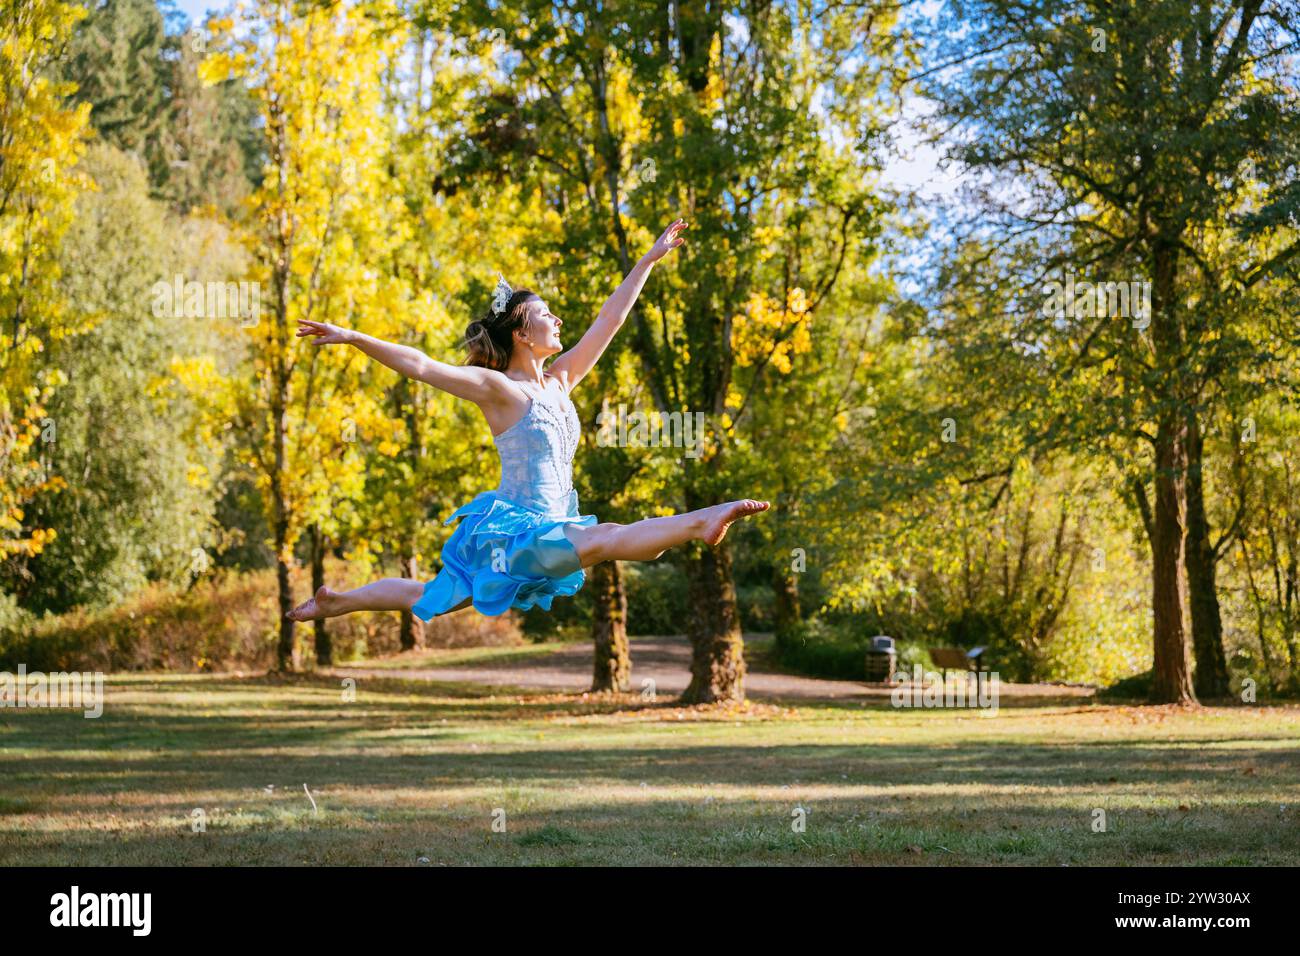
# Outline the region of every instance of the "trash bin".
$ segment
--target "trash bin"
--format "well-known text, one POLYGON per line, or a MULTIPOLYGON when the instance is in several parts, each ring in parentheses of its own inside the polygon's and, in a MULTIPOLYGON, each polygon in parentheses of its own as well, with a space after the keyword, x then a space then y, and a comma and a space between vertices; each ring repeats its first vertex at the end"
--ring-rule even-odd
POLYGON ((894 638, 883 635, 877 635, 871 639, 871 644, 865 655, 865 678, 867 683, 893 683, 895 678, 896 660, 896 651, 894 638))

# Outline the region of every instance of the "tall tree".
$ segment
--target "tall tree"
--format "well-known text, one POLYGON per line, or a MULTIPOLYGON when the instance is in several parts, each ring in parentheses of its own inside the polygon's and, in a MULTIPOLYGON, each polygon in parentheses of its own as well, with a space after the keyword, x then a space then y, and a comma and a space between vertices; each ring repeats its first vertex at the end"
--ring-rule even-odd
POLYGON ((68 102, 74 87, 53 75, 53 66, 63 55, 75 24, 84 13, 78 6, 56 0, 5 0, 0 5, 5 37, 0 46, 0 323, 0 509, 0 557, 37 555, 52 532, 25 524, 24 507, 36 494, 62 486, 63 478, 47 472, 40 461, 40 443, 57 440, 57 423, 47 417, 46 404, 65 376, 43 359, 46 344, 76 328, 77 318, 69 313, 59 283, 59 244, 70 223, 77 195, 86 182, 75 168, 83 151, 89 108, 68 102))
POLYGON ((262 297, 268 314, 251 325, 254 386, 243 393, 240 420, 249 429, 248 464, 255 470, 265 502, 275 548, 280 618, 277 658, 282 670, 296 665, 294 623, 285 616, 294 605, 290 573, 297 541, 311 526, 327 534, 345 503, 361 495, 365 459, 360 438, 374 432, 383 417, 372 394, 355 387, 361 366, 354 354, 303 348, 293 337, 299 317, 363 327, 388 314, 404 299, 400 283, 375 270, 389 244, 402 241, 389 227, 401 224, 400 199, 385 187, 386 126, 381 111, 381 64, 396 39, 364 11, 343 4, 299 10, 272 0, 247 5, 237 16, 210 20, 216 47, 199 67, 205 80, 222 80, 241 75, 258 102, 269 162, 267 174, 254 197, 255 227, 251 240, 268 293, 262 297))
POLYGON ((204 565, 197 553, 206 544, 212 507, 210 482, 217 464, 210 450, 189 439, 196 412, 188 398, 172 388, 172 360, 188 358, 204 340, 198 327, 204 320, 156 307, 155 282, 169 287, 180 263, 173 264, 164 206, 149 197, 147 176, 141 161, 102 142, 90 147, 79 168, 96 186, 77 198, 76 217, 61 246, 63 296, 79 318, 76 332, 49 343, 46 359, 68 374, 68 382, 53 395, 48 411, 58 428, 57 441, 42 445, 45 469, 66 479, 64 487, 45 492, 32 503, 27 520, 58 532, 53 542, 23 567, 17 591, 31 608, 62 611, 79 604, 111 604, 149 580, 188 581, 191 569, 204 565))
POLYGON ((209 84, 200 81, 196 69, 206 52, 206 36, 201 29, 183 29, 186 20, 169 0, 99 0, 88 5, 88 15, 78 27, 60 69, 65 78, 77 84, 76 101, 89 104, 91 123, 104 140, 141 160, 147 168, 152 194, 180 210, 211 206, 228 216, 235 216, 260 175, 261 154, 254 102, 237 80, 209 84))
MULTIPOLYGON (((1278 175, 1265 182, 1246 173, 1259 157, 1276 157, 1278 140, 1293 144, 1297 113, 1295 85, 1286 80, 1298 20, 1293 5, 1259 0, 1187 2, 1085 2, 1066 9, 1046 0, 978 0, 954 4, 936 55, 950 64, 930 86, 942 122, 957 129, 951 156, 989 181, 980 211, 1016 237, 1030 232, 1041 250, 1036 269, 1021 280, 1028 290, 1073 271, 1090 283, 1140 278, 1150 284, 1150 314, 1135 325, 1128 316, 1078 307, 1094 293, 1091 285, 1061 311, 1022 331, 1024 340, 1069 340, 1064 371, 1105 368, 1108 376, 1091 395, 1074 394, 1075 409, 1087 405, 1104 416, 1073 416, 1086 432, 1112 439, 1118 420, 1131 443, 1130 462, 1145 461, 1145 475, 1132 482, 1131 491, 1151 548, 1155 701, 1195 700, 1179 587, 1185 532, 1191 531, 1193 563, 1202 560, 1207 524, 1194 512, 1189 527, 1183 523, 1188 475, 1201 469, 1192 419, 1202 414, 1209 378, 1229 373, 1238 337, 1202 312, 1205 231, 1246 210, 1258 188, 1272 216, 1251 224, 1256 234, 1276 231, 1283 211, 1294 206, 1296 183, 1278 175)), ((1211 278, 1224 293, 1252 287, 1300 251, 1257 241, 1253 261, 1211 278)), ((1197 563, 1193 622, 1209 655, 1217 642, 1217 606, 1207 598, 1214 576, 1197 563)), ((1222 691, 1220 669, 1207 657, 1211 693, 1222 691)))
MULTIPOLYGON (((786 277, 757 279, 754 268, 781 234, 810 219, 834 222, 829 244, 807 259, 796 283, 806 289, 813 309, 834 288, 846 257, 856 256, 870 237, 879 205, 862 171, 879 129, 873 111, 864 109, 891 80, 883 50, 893 18, 888 4, 817 9, 750 3, 550 3, 528 0, 491 8, 456 4, 449 17, 453 32, 474 36, 494 30, 506 53, 501 64, 505 80, 481 96, 462 166, 533 183, 563 215, 566 244, 600 251, 602 270, 630 271, 637 247, 653 238, 652 228, 680 214, 692 222, 692 237, 679 270, 650 284, 630 317, 630 344, 655 411, 704 413, 710 424, 700 458, 683 459, 671 485, 680 508, 695 509, 738 494, 746 448, 736 421, 733 333, 738 316, 757 292, 784 299, 786 277)), ((691 605, 684 621, 693 646, 692 679, 683 700, 699 703, 743 698, 744 660, 729 541, 714 549, 692 547, 686 554, 691 605)), ((764 494, 749 484, 743 494, 764 494)))
POLYGON ((89 104, 91 123, 102 138, 124 152, 137 156, 149 169, 151 181, 158 184, 166 175, 165 143, 167 104, 163 51, 168 46, 163 12, 154 0, 101 0, 87 4, 88 14, 78 27, 62 67, 69 78, 77 83, 76 102, 89 104))

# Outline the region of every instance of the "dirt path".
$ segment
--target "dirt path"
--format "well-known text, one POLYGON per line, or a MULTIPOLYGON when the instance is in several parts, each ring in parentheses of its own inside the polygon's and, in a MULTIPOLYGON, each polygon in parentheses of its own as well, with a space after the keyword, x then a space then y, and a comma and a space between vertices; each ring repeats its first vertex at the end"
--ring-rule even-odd
MULTIPOLYGON (((416 669, 339 667, 333 670, 342 676, 399 678, 438 681, 478 683, 491 686, 509 686, 579 693, 590 688, 593 665, 593 645, 584 642, 529 659, 416 669)), ((759 665, 751 665, 744 684, 748 696, 758 699, 847 700, 888 697, 892 689, 850 681, 817 679, 774 672, 759 665)), ((643 691, 651 680, 656 694, 679 695, 689 683, 690 646, 685 638, 635 638, 631 645, 632 665, 631 690, 643 691)), ((1092 689, 1040 684, 1013 684, 1002 682, 998 690, 1002 698, 1078 698, 1092 696, 1092 689)))

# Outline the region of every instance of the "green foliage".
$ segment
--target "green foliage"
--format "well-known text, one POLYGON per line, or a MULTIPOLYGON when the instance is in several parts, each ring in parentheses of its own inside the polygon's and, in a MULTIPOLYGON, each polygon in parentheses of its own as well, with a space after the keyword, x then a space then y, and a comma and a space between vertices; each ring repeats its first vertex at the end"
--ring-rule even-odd
POLYGON ((865 657, 872 636, 851 620, 832 623, 821 617, 812 617, 788 629, 778 632, 775 644, 775 656, 780 665, 797 673, 830 679, 863 680, 865 676, 865 657))
POLYGON ((1143 701, 1149 696, 1152 684, 1152 672, 1149 670, 1121 680, 1099 692, 1099 698, 1110 701, 1143 701))
POLYGON ((682 633, 684 629, 683 610, 687 606, 685 573, 677 562, 662 561, 654 564, 635 565, 628 563, 623 564, 628 604, 628 633, 634 635, 669 635, 682 633))
MULTIPOLYGON (((576 476, 585 511, 623 522, 743 494, 773 499, 776 509, 730 536, 739 619, 750 632, 778 629, 773 573, 798 587, 806 620, 781 629, 780 659, 804 672, 853 677, 871 633, 893 634, 909 663, 933 646, 983 646, 1003 677, 1113 683, 1152 668, 1149 492, 1176 471, 1203 481, 1228 659, 1235 675, 1275 692, 1300 688, 1300 500, 1294 319, 1300 286, 1300 115, 1290 58, 1296 11, 1229 0, 1086 2, 1065 12, 1047 0, 962 2, 933 23, 897 22, 895 7, 503 1, 309 6, 256 2, 184 34, 172 5, 129 0, 74 5, 30 0, 9 6, 11 40, 0 52, 0 301, 5 348, 0 352, 0 618, 11 635, 49 627, 33 610, 101 615, 151 589, 182 594, 211 554, 217 568, 263 569, 279 557, 290 572, 322 549, 361 571, 433 576, 447 513, 493 480, 492 448, 477 410, 366 363, 306 349, 290 339, 294 317, 326 318, 451 359, 464 324, 484 307, 497 270, 540 290, 576 339, 657 228, 679 214, 691 221, 687 247, 652 279, 608 355, 576 394, 586 433, 576 476), (932 229, 877 186, 885 134, 919 46, 955 68, 924 74, 954 157, 989 179, 972 221, 932 229), (191 280, 261 280, 263 323, 248 330, 151 315, 148 287, 179 272, 191 280), (1043 279, 1093 269, 1103 278, 1159 278, 1150 330, 1113 317, 1043 314, 1043 279), (604 404, 707 414, 703 458, 598 445, 593 425, 604 404), (1205 435, 1204 459, 1191 459, 1176 438, 1193 424, 1205 435), (919 277, 894 251, 934 253, 919 277), (86 123, 102 141, 78 165, 86 123), (1155 446, 1179 452, 1157 469, 1155 446)), ((632 634, 682 633, 690 614, 691 558, 625 568, 632 634)), ((523 619, 533 639, 575 633, 592 619, 590 593, 523 619)))
POLYGON ((226 215, 234 215, 260 177, 261 157, 254 102, 239 82, 201 83, 196 68, 206 52, 201 33, 169 31, 165 13, 177 19, 170 3, 155 4, 154 0, 113 0, 89 5, 89 14, 80 24, 61 63, 61 74, 77 86, 73 101, 89 105, 91 123, 104 141, 141 159, 147 168, 151 194, 183 212, 197 206, 214 207, 226 215))
POLYGON ((58 533, 42 553, 17 566, 12 585, 28 608, 60 612, 75 606, 111 604, 152 580, 186 581, 205 541, 213 502, 200 476, 216 466, 212 458, 178 440, 195 414, 191 404, 165 389, 172 360, 189 339, 185 320, 151 314, 151 285, 171 271, 165 211, 148 197, 145 175, 135 160, 104 144, 88 151, 81 169, 96 186, 77 200, 77 214, 62 247, 67 302, 85 321, 77 333, 54 343, 48 358, 68 375, 68 384, 56 393, 48 408, 56 430, 45 454, 50 468, 66 478, 62 487, 42 493, 32 503, 29 519, 58 533))
POLYGON ((77 85, 73 101, 90 105, 90 121, 104 141, 143 160, 152 176, 165 177, 167 162, 164 143, 168 104, 163 53, 167 40, 163 15, 154 0, 114 0, 87 4, 88 15, 79 24, 60 67, 66 78, 77 85))

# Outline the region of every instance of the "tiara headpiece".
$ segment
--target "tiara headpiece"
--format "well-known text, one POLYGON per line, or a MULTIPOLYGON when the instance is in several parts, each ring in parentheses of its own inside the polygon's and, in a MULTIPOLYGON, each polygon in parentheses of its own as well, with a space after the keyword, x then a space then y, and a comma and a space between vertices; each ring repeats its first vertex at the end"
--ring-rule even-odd
POLYGON ((492 310, 495 315, 500 315, 504 310, 514 290, 499 272, 499 280, 495 288, 492 306, 492 310))

